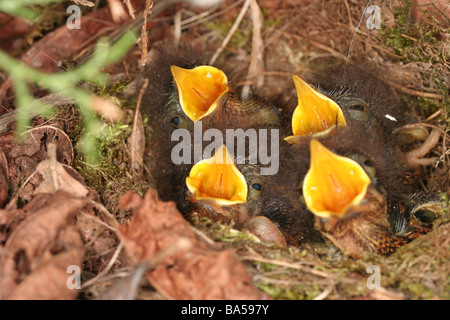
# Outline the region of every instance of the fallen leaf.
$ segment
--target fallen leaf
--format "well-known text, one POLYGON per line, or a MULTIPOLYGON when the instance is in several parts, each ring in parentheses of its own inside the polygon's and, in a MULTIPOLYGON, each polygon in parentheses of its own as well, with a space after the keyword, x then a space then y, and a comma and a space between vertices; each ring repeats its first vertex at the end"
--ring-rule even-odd
POLYGON ((30 31, 30 22, 25 19, 17 17, 13 17, 4 13, 0 12, 0 27, 2 31, 0 34, 0 40, 10 39, 13 38, 25 35, 30 31))
POLYGON ((47 158, 47 145, 54 142, 57 146, 57 152, 56 157, 59 162, 69 165, 73 162, 73 148, 70 139, 61 129, 51 126, 40 126, 27 131, 23 134, 25 138, 23 143, 17 143, 12 132, 5 133, 1 136, 0 143, 0 148, 4 150, 8 163, 9 176, 11 193, 14 194, 21 185, 34 173, 39 162, 47 158))
POLYGON ((75 196, 84 197, 89 193, 88 189, 80 182, 70 176, 60 163, 56 160, 56 146, 52 143, 48 145, 48 151, 49 159, 39 163, 36 168, 36 172, 42 174, 43 180, 36 189, 34 193, 36 194, 41 193, 53 193, 59 190, 65 191, 75 196))
POLYGON ((51 203, 35 211, 23 220, 15 229, 8 238, 2 251, 2 258, 0 264, 0 276, 1 298, 28 299, 37 299, 50 297, 55 298, 67 298, 76 296, 77 291, 68 289, 66 282, 68 277, 66 273, 64 282, 62 275, 71 264, 81 266, 84 250, 80 237, 73 224, 71 218, 82 208, 86 205, 89 199, 80 199, 64 192, 59 192, 51 195, 45 194, 36 197, 27 204, 28 209, 35 208, 36 204, 42 203, 43 197, 48 202, 50 197, 51 203))
MULTIPOLYGON (((160 251, 173 246, 181 239, 186 239, 192 243, 191 249, 179 251, 161 261, 155 268, 146 274, 146 279, 164 296, 171 299, 265 299, 269 298, 253 285, 245 268, 235 256, 229 250, 217 250, 203 240, 196 237, 183 217, 176 208, 175 203, 158 201, 155 190, 149 190, 140 205, 135 211, 130 223, 119 226, 119 233, 129 257, 134 264, 153 259, 160 251)), ((136 203, 136 199, 128 194, 127 198, 136 203)), ((125 201, 121 201, 122 205, 126 206, 125 201)))
POLYGON ((142 97, 147 87, 148 83, 148 79, 145 79, 145 81, 141 88, 135 112, 135 116, 133 126, 133 130, 128 140, 129 147, 130 151, 131 165, 131 174, 139 176, 143 173, 143 166, 145 143, 145 134, 140 108, 142 97))
POLYGON ((66 272, 69 266, 81 266, 83 261, 84 251, 83 244, 75 227, 67 227, 64 231, 65 235, 73 237, 73 241, 69 243, 64 242, 64 251, 53 256, 51 260, 36 269, 20 283, 8 297, 11 300, 37 300, 74 299, 78 294, 80 290, 68 288, 67 281, 71 274, 66 272))

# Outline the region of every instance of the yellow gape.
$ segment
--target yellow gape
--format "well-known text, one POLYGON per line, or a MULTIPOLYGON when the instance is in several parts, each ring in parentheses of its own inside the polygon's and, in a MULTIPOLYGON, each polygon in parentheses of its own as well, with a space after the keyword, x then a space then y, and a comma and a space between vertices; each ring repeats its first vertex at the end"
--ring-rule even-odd
POLYGON ((246 179, 236 166, 226 147, 223 145, 212 158, 202 160, 193 166, 188 177, 186 179, 186 184, 190 192, 195 196, 197 200, 202 200, 206 199, 211 200, 220 205, 231 205, 239 203, 246 203, 248 190, 246 179))
POLYGON ((317 136, 325 135, 337 126, 344 126, 346 123, 342 110, 337 103, 314 89, 310 86, 298 76, 293 76, 294 84, 295 84, 298 97, 298 104, 292 116, 292 125, 293 135, 286 138, 289 143, 296 137, 308 135, 317 136))
POLYGON ((330 218, 330 216, 343 217, 349 208, 360 203, 364 199, 367 189, 371 182, 370 178, 359 164, 349 158, 336 155, 316 140, 312 139, 310 143, 311 155, 311 163, 310 168, 305 177, 303 184, 303 193, 308 209, 316 215, 323 218, 330 218))
POLYGON ((227 77, 222 71, 216 68, 208 66, 200 66, 193 69, 186 69, 175 66, 171 66, 171 71, 178 90, 179 100, 182 109, 189 118, 195 122, 211 114, 224 100, 229 89, 227 77))

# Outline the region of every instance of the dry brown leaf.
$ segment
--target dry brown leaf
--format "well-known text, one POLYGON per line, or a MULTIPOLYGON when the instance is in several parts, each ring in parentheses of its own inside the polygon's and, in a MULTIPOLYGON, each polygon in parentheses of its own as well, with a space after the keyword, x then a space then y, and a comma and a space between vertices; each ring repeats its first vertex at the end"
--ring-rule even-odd
POLYGON ((87 188, 82 183, 71 177, 63 167, 56 159, 56 145, 50 143, 48 146, 49 159, 41 162, 36 166, 36 171, 42 175, 43 181, 39 185, 34 192, 34 194, 43 193, 53 193, 59 190, 66 191, 74 196, 85 197, 89 192, 87 188))
MULTIPOLYGON (((138 264, 146 260, 154 258, 157 253, 172 246, 181 239, 186 239, 192 243, 191 249, 177 252, 159 263, 157 267, 146 274, 147 280, 161 293, 167 298, 176 299, 267 299, 267 296, 254 287, 245 268, 235 256, 227 250, 216 250, 203 240, 197 238, 173 202, 164 202, 157 200, 156 190, 149 190, 145 195, 129 224, 120 226, 119 232, 127 253, 134 264, 138 264)), ((137 201, 136 197, 129 194, 125 197, 135 205, 137 201)), ((126 201, 120 201, 123 206, 127 206, 126 201)))
POLYGON ((84 251, 83 244, 75 227, 69 226, 64 231, 66 238, 69 234, 73 239, 71 243, 64 242, 64 251, 53 256, 51 260, 44 265, 40 266, 22 281, 7 298, 11 300, 22 300, 39 299, 43 300, 66 299, 74 299, 78 295, 79 290, 67 288, 67 280, 71 274, 66 272, 69 265, 81 266, 83 261, 84 251))
POLYGON ((4 245, 9 236, 14 230, 21 221, 25 218, 26 214, 23 210, 4 210, 0 209, 0 249, 4 245))
POLYGON ((51 195, 46 194, 35 197, 27 206, 27 210, 34 211, 20 223, 8 238, 2 252, 2 258, 0 264, 0 276, 1 298, 13 297, 17 299, 21 298, 34 299, 49 297, 55 298, 59 297, 64 298, 73 297, 78 293, 67 288, 66 281, 61 282, 61 277, 55 277, 56 273, 60 275, 71 265, 81 265, 84 254, 84 249, 78 233, 74 228, 71 218, 88 203, 89 199, 76 198, 64 192, 59 192, 51 195), (41 204, 43 200, 46 202, 51 201, 49 205, 33 210, 37 204, 41 204), (61 272, 56 272, 54 268, 58 268, 61 272), (67 293, 60 296, 61 292, 67 293), (42 282, 47 284, 42 286, 42 282))
POLYGON ((145 79, 145 81, 141 88, 135 112, 135 116, 133 126, 133 130, 131 135, 128 140, 129 147, 130 151, 131 165, 131 173, 134 175, 140 176, 143 171, 144 152, 145 146, 145 134, 140 108, 143 93, 147 87, 148 83, 148 79, 145 79))
POLYGON ((0 40, 10 39, 17 37, 22 36, 30 31, 31 22, 23 18, 10 16, 4 13, 0 12, 0 27, 2 32, 0 34, 0 40))
POLYGON ((47 144, 54 143, 57 145, 57 152, 56 157, 58 161, 64 164, 71 165, 73 158, 73 148, 70 139, 61 129, 51 126, 41 126, 29 130, 24 133, 25 140, 21 143, 17 143, 12 132, 3 134, 0 143, 0 147, 4 150, 6 158, 8 159, 8 164, 10 184, 10 188, 13 194, 18 188, 22 184, 35 172, 38 163, 47 158, 47 144))

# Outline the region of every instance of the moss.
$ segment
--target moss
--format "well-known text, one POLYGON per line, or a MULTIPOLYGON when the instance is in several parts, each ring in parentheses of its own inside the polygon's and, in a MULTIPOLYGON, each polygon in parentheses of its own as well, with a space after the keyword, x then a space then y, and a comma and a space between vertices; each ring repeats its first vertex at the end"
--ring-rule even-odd
POLYGON ((411 7, 411 1, 407 0, 393 10, 396 21, 395 26, 390 28, 383 25, 380 31, 382 38, 387 46, 394 49, 396 54, 401 55, 404 63, 413 62, 442 63, 445 53, 439 49, 440 44, 443 44, 443 40, 440 40, 440 34, 445 32, 444 25, 426 11, 420 22, 413 24, 410 18, 411 7))
POLYGON ((98 160, 95 164, 86 162, 84 155, 80 154, 75 158, 74 165, 80 173, 85 179, 88 185, 101 193, 104 190, 110 188, 112 183, 120 177, 122 173, 121 167, 117 160, 121 158, 117 155, 121 150, 123 141, 131 134, 131 126, 127 124, 117 124, 105 125, 102 129, 102 135, 97 141, 97 147, 96 151, 98 160))
POLYGON ((438 110, 442 110, 441 118, 449 124, 450 106, 450 100, 448 90, 448 50, 445 50, 445 36, 441 36, 446 33, 448 38, 448 29, 446 29, 445 24, 439 21, 427 9, 424 13, 420 22, 412 23, 410 16, 412 5, 412 0, 405 0, 393 9, 396 22, 394 26, 390 28, 382 26, 380 33, 386 46, 392 48, 397 55, 401 56, 400 60, 404 63, 423 63, 425 68, 421 75, 423 86, 429 88, 433 91, 442 96, 442 100, 438 101, 424 98, 407 96, 405 99, 408 104, 415 106, 415 111, 422 116, 427 116, 438 110))
POLYGON ((432 292, 421 285, 417 283, 401 283, 399 287, 400 290, 404 290, 408 292, 408 294, 409 298, 414 300, 421 299, 429 299, 433 297, 434 296, 433 292, 432 292))
MULTIPOLYGON (((240 26, 233 34, 228 44, 231 47, 242 48, 247 51, 251 51, 251 42, 252 30, 251 21, 248 19, 242 19, 240 26)), ((215 31, 219 32, 221 36, 225 38, 228 34, 234 22, 225 19, 221 19, 215 22, 209 21, 205 22, 206 28, 211 31, 215 31)))
POLYGON ((282 286, 275 284, 271 284, 268 282, 264 282, 266 283, 257 284, 258 288, 266 293, 274 299, 285 300, 312 300, 321 294, 322 292, 321 288, 317 285, 312 285, 308 286, 304 285, 296 285, 291 288, 283 288, 282 286))

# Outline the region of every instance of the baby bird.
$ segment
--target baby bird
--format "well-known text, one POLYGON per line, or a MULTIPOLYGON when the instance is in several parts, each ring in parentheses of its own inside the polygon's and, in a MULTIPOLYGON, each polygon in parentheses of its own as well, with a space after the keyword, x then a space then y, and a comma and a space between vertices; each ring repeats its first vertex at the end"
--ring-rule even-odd
POLYGON ((168 42, 160 42, 153 47, 149 54, 150 60, 142 71, 139 78, 141 83, 148 78, 148 85, 142 99, 141 109, 143 119, 148 118, 147 131, 150 137, 145 159, 150 174, 150 179, 162 201, 174 201, 179 198, 180 188, 189 169, 190 165, 176 165, 172 160, 172 151, 179 141, 172 141, 172 134, 176 128, 189 128, 191 120, 173 106, 174 95, 176 91, 170 69, 172 64, 191 66, 198 62, 199 52, 188 46, 176 46, 168 42))
POLYGON ((417 119, 407 113, 405 108, 399 103, 395 93, 391 88, 380 81, 369 70, 363 70, 351 65, 328 74, 321 80, 316 81, 323 84, 315 88, 297 76, 293 76, 298 98, 298 103, 292 114, 291 124, 285 126, 291 128, 292 134, 285 138, 287 142, 294 144, 299 143, 307 137, 321 138, 332 134, 337 134, 335 128, 347 126, 351 128, 363 129, 386 144, 394 145, 405 153, 398 153, 399 159, 411 169, 416 169, 419 164, 432 164, 433 160, 417 158, 426 154, 439 141, 439 132, 433 131, 430 135, 424 126, 411 126, 417 119), (425 140, 423 146, 418 148, 419 151, 406 149, 412 142, 425 140))
POLYGON ((224 134, 226 129, 237 128, 258 128, 275 127, 279 125, 279 110, 263 99, 255 96, 242 100, 233 90, 225 74, 219 69, 209 66, 199 64, 200 56, 194 49, 187 46, 178 46, 166 43, 155 45, 150 55, 151 59, 143 71, 141 77, 149 79, 149 84, 142 100, 143 115, 148 117, 148 123, 152 136, 147 159, 152 179, 161 199, 165 201, 179 199, 180 186, 184 184, 184 178, 191 167, 191 163, 175 164, 172 158, 174 149, 178 144, 179 136, 174 136, 175 130, 182 129, 188 130, 180 133, 190 135, 193 146, 194 141, 192 137, 196 128, 200 128, 200 138, 209 129, 217 129, 224 134))
POLYGON ((215 128, 219 127, 228 128, 251 128, 279 126, 280 117, 279 111, 272 105, 260 97, 252 96, 242 100, 232 89, 225 74, 220 70, 211 66, 202 65, 191 69, 187 69, 172 65, 171 70, 177 90, 177 94, 174 93, 174 97, 171 101, 170 107, 180 110, 193 122, 204 120, 206 128, 215 128))
POLYGON ((264 177, 260 175, 259 166, 248 164, 237 165, 224 144, 210 157, 195 164, 187 177, 180 209, 190 221, 195 214, 198 218, 206 217, 215 222, 219 222, 228 224, 232 223, 236 228, 247 228, 263 240, 286 244, 284 237, 275 225, 267 218, 261 215, 263 203, 263 196, 266 190, 264 177))
POLYGON ((242 99, 235 93, 224 72, 212 66, 202 65, 200 55, 193 47, 163 43, 155 46, 151 53, 151 60, 143 71, 142 78, 149 78, 149 86, 143 100, 143 107, 145 114, 149 115, 151 124, 161 130, 172 130, 178 128, 185 128, 192 131, 194 123, 202 120, 205 129, 219 126, 229 128, 244 128, 280 125, 280 113, 277 108, 260 97, 251 96, 246 99, 242 99))
POLYGON ((419 229, 413 227, 404 217, 413 215, 414 209, 407 208, 408 213, 399 215, 399 212, 389 212, 386 198, 381 192, 377 191, 369 176, 362 166, 350 158, 337 155, 329 150, 316 139, 311 139, 310 144, 311 164, 303 182, 303 194, 307 207, 316 217, 316 226, 320 232, 337 246, 344 253, 354 258, 359 258, 366 252, 373 252, 383 255, 388 255, 396 251, 396 249, 411 241, 423 232, 419 229), (394 229, 392 223, 393 221, 400 222, 401 227, 394 229))
POLYGON ((428 137, 428 132, 423 126, 411 126, 407 125, 418 121, 414 117, 410 116, 396 98, 394 90, 380 81, 368 70, 363 71, 351 65, 327 74, 322 80, 316 79, 322 86, 315 88, 297 76, 293 76, 294 83, 297 91, 298 103, 292 114, 291 123, 286 125, 292 133, 284 139, 294 145, 307 144, 311 138, 319 139, 324 145, 341 154, 345 154, 366 157, 368 166, 377 166, 376 184, 387 198, 389 205, 402 201, 406 201, 407 196, 417 191, 419 186, 418 181, 413 179, 414 172, 408 169, 416 169, 417 159, 413 156, 418 154, 415 150, 404 153, 404 146, 418 140, 426 140, 424 144, 431 146, 436 143, 440 136, 433 131, 428 137))
POLYGON ((298 76, 294 75, 293 79, 297 91, 298 103, 292 115, 292 129, 293 135, 286 137, 285 140, 293 144, 302 142, 304 138, 312 136, 316 137, 325 136, 338 126, 346 126, 347 122, 342 109, 336 102, 313 88, 298 76))

